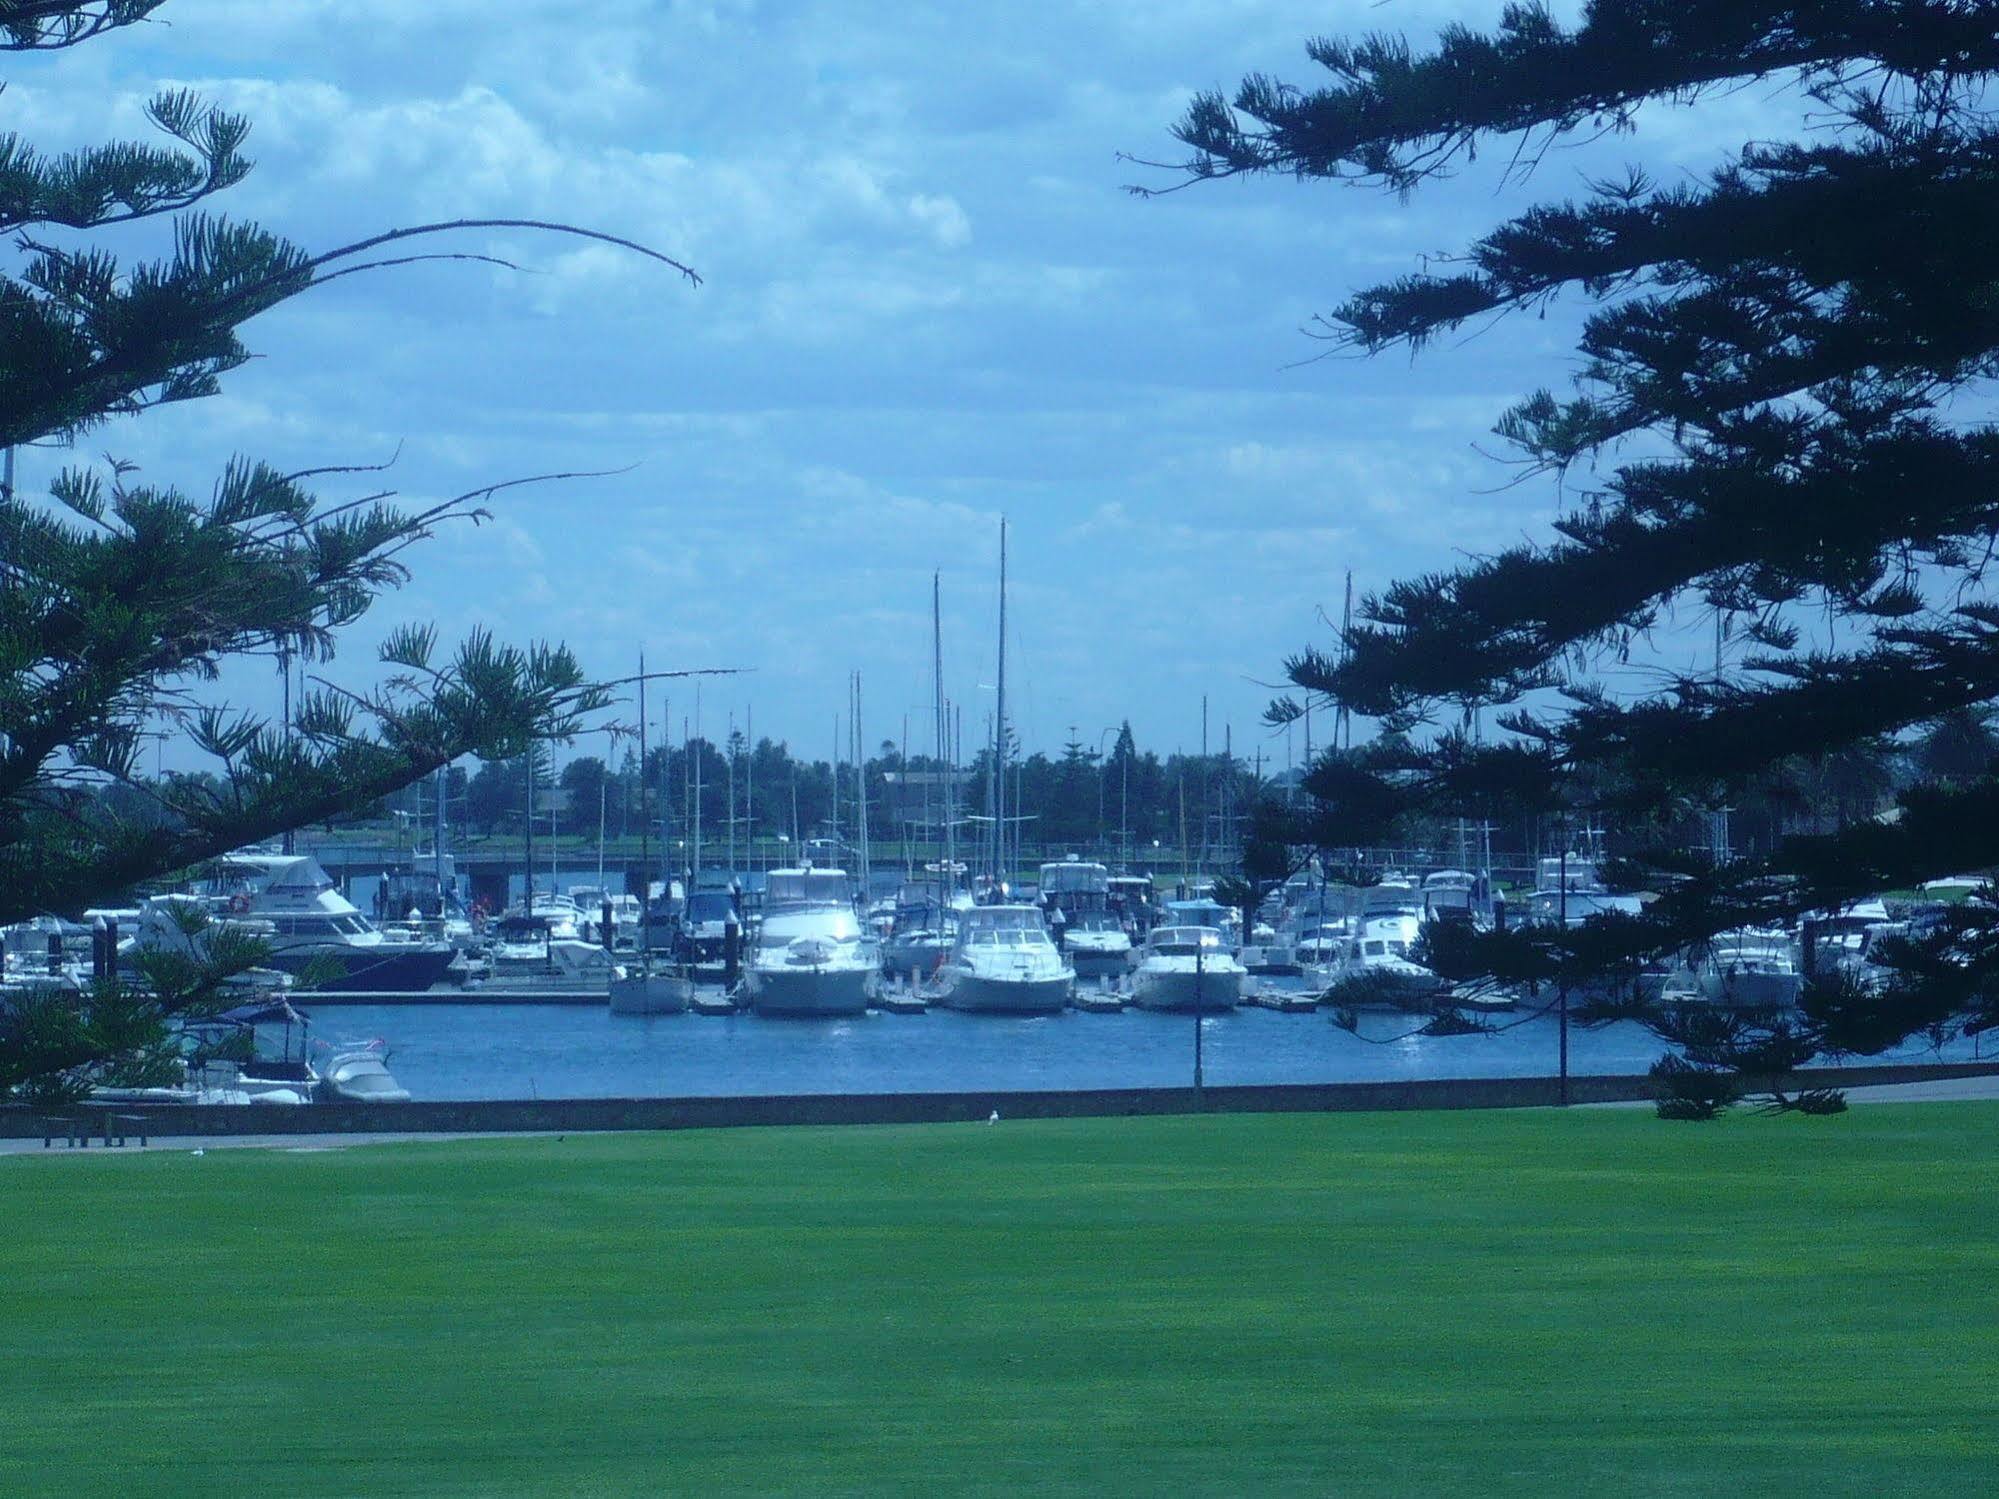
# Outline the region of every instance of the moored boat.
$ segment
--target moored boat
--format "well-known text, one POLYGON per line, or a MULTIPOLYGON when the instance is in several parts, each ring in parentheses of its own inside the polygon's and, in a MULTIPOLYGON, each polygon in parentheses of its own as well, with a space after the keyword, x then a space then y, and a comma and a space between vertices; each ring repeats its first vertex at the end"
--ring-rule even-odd
POLYGON ((772 871, 768 877, 765 911, 743 982, 751 1007, 759 1013, 794 1016, 863 1015, 879 986, 879 948, 860 926, 852 903, 850 886, 845 871, 808 868, 772 871))
POLYGON ((1245 975, 1242 966, 1229 951, 1223 931, 1209 926, 1161 926, 1152 931, 1139 955, 1132 983, 1132 1001, 1140 1007, 1154 1010, 1211 1012, 1233 1009, 1240 1001, 1245 975))
POLYGON ((1022 905, 992 905, 973 908, 961 915, 956 946, 949 961, 939 970, 938 1004, 964 1011, 1031 1013, 1058 1011, 1068 1004, 1075 977, 1053 944, 1037 907, 1022 905))

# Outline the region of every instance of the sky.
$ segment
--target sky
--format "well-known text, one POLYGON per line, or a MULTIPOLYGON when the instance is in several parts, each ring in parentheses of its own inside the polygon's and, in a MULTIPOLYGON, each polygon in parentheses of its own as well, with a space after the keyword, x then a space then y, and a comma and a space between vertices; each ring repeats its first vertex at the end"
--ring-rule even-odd
MULTIPOLYGON (((1348 569, 1359 592, 1545 531, 1561 500, 1551 481, 1514 484, 1489 428, 1519 395, 1568 378, 1572 321, 1514 319, 1424 355, 1328 360, 1303 331, 1318 312, 1621 160, 1690 171, 1764 119, 1770 100, 1748 93, 1647 121, 1637 137, 1546 161, 1531 182, 1507 184, 1486 166, 1411 199, 1288 179, 1218 182, 1147 200, 1125 188, 1176 180, 1135 160, 1179 155, 1168 131, 1192 93, 1259 71, 1316 83, 1303 44, 1313 34, 1391 28, 1422 38, 1448 19, 1488 19, 1497 6, 1269 0, 1085 0, 1024 6, 751 0, 428 0, 174 0, 151 23, 51 57, 10 57, 0 123, 48 149, 146 133, 139 106, 159 86, 185 86, 250 117, 254 173, 212 205, 321 250, 391 227, 460 217, 548 218, 635 239, 696 267, 699 287, 630 252, 532 232, 459 233, 449 247, 504 255, 523 269, 428 264, 345 279, 259 318, 244 333, 258 356, 218 396, 94 430, 75 451, 26 454, 24 487, 59 465, 114 455, 198 493, 236 452, 292 468, 390 461, 383 481, 413 504, 528 475, 581 470, 603 475, 505 491, 487 524, 452 526, 408 555, 416 576, 348 634, 330 678, 366 682, 378 638, 404 620, 566 642, 602 678, 649 666, 743 668, 702 687, 702 728, 718 739, 733 718, 815 757, 831 751, 851 671, 863 674, 866 739, 929 747, 931 573, 941 573, 946 694, 962 707, 967 745, 982 741, 994 698, 999 520, 1010 522, 1008 709, 1027 747, 1055 751, 1072 733, 1093 750, 1124 719, 1147 750, 1198 749, 1205 697, 1211 742, 1278 767, 1303 748, 1257 723, 1288 653, 1330 642, 1348 569)), ((215 693, 251 710, 274 707, 275 676, 256 662, 227 674, 215 693)), ((143 253, 150 230, 96 239, 143 253)), ((682 686, 670 701, 675 733, 694 705, 682 686)))

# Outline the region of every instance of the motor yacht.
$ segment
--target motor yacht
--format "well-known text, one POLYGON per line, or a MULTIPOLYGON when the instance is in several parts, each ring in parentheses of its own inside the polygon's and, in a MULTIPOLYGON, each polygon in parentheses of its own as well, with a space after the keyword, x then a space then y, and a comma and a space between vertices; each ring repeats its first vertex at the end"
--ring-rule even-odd
POLYGON ((1446 869, 1434 871, 1423 878, 1421 889, 1423 919, 1429 921, 1451 920, 1473 921, 1478 918, 1482 886, 1478 877, 1461 870, 1446 869))
POLYGON ((316 1042, 321 1055, 317 1065, 320 1096, 331 1101, 370 1103, 409 1102, 410 1092, 398 1083, 387 1068, 388 1051, 384 1042, 378 1038, 362 1042, 316 1042))
POLYGON ((1163 925, 1153 930, 1140 952, 1132 983, 1132 1002, 1146 1009, 1184 1012, 1229 1010, 1240 1002, 1245 974, 1242 966, 1229 950, 1225 935, 1218 927, 1163 925))
POLYGON ((698 888, 687 896, 679 920, 678 954, 685 961, 691 963, 716 964, 724 960, 727 931, 730 919, 737 918, 740 939, 741 928, 734 895, 727 887, 698 888))
POLYGON ((1117 914, 1106 910, 1082 912, 1068 919, 1063 927, 1061 946, 1078 978, 1121 977, 1130 972, 1133 948, 1130 936, 1117 914))
POLYGON ((311 965, 321 976, 315 986, 326 992, 424 992, 443 979, 457 952, 449 942, 427 938, 397 938, 384 933, 344 896, 318 861, 306 855, 235 853, 218 860, 194 891, 153 897, 144 903, 131 947, 188 951, 194 940, 187 919, 189 906, 214 920, 243 925, 270 944, 272 965, 295 976, 311 965))
POLYGON ((1785 932, 1746 928, 1720 933, 1711 939, 1695 976, 1698 992, 1712 1003, 1732 1008, 1759 1010, 1787 1010, 1795 1007, 1804 983, 1794 943, 1785 932))
POLYGON ((1058 1011, 1068 1003, 1075 976, 1055 947, 1037 906, 1014 904, 976 907, 961 917, 954 951, 939 973, 938 1003, 949 1008, 970 1011, 1027 1013, 1058 1011))
POLYGON ((855 1015, 863 1013, 879 988, 880 948, 863 930, 854 910, 850 881, 843 870, 804 868, 769 872, 764 915, 745 972, 744 987, 751 1006, 759 1013, 786 1015, 855 1015))
POLYGON ((1362 917, 1329 974, 1331 989, 1348 991, 1343 997, 1364 1007, 1370 1004, 1395 1009, 1406 1003, 1418 1006, 1439 996, 1448 986, 1432 970, 1414 961, 1410 955, 1415 936, 1416 919, 1411 913, 1397 911, 1362 917))
POLYGON ((500 918, 489 934, 487 952, 493 974, 499 975, 530 973, 543 974, 550 972, 553 966, 550 924, 546 917, 511 914, 500 918))

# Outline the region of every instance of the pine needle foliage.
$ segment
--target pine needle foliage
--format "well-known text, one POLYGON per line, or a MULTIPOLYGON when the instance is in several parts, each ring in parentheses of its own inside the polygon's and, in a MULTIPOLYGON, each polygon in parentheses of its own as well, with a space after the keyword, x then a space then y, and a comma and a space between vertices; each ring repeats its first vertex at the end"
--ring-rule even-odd
MULTIPOLYGON (((1581 806, 1638 831, 1729 800, 1785 764, 1822 764, 1953 725, 1949 775, 1920 777, 1887 819, 1863 814, 1716 868, 1658 852, 1630 872, 1661 899, 1606 938, 1550 935, 1551 965, 1567 970, 1586 941, 1606 963, 1671 952, 1725 928, 1777 920, 1999 862, 1999 769, 1981 725, 1999 690, 1999 614, 1988 572, 1999 540, 1999 428, 1989 419, 1999 345, 1999 128, 1993 117, 1999 6, 1967 0, 1670 0, 1591 0, 1570 23, 1537 4, 1508 4, 1490 29, 1447 26, 1428 51, 1383 34, 1307 46, 1328 79, 1310 88, 1252 75, 1231 95, 1199 94, 1176 127, 1185 182, 1271 172, 1409 194, 1429 190, 1482 154, 1499 154, 1517 183, 1554 147, 1642 130, 1645 111, 1691 108, 1745 86, 1801 103, 1794 136, 1747 141, 1706 175, 1662 185, 1637 168, 1512 216, 1460 252, 1348 297, 1313 329, 1338 353, 1418 350, 1493 317, 1577 301, 1585 307, 1572 385, 1527 394, 1496 425, 1523 475, 1549 477, 1572 499, 1550 536, 1391 585, 1362 600, 1339 652, 1303 650, 1286 664, 1296 692, 1271 706, 1273 724, 1324 702, 1430 739, 1325 756, 1309 775, 1319 820, 1363 844, 1419 816, 1502 817, 1581 806), (1728 644, 1711 669, 1672 669, 1656 692, 1613 693, 1602 671, 1648 651, 1662 629, 1704 618, 1728 644), (1478 743, 1461 728, 1471 707, 1490 709, 1505 733, 1478 743)), ((1910 944, 1896 980, 1840 1002, 1835 1025, 1805 1015, 1801 1037, 1762 1035, 1750 1052, 1877 1050, 1915 1033, 1999 1019, 1999 906, 1976 898, 1935 938, 1910 944)), ((1722 1047, 1714 1064, 1745 1068, 1758 1058, 1722 1047)))
MULTIPOLYGON (((383 643, 375 685, 351 690, 316 677, 343 632, 408 577, 404 552, 448 522, 478 521, 498 485, 413 508, 357 466, 293 472, 240 456, 206 484, 156 482, 115 459, 63 468, 39 496, 0 489, 0 923, 122 901, 134 886, 290 828, 365 806, 465 754, 512 758, 539 740, 567 738, 610 697, 559 644, 504 645, 482 631, 452 648, 421 622, 399 627, 383 643), (200 694, 228 660, 261 655, 303 664, 310 683, 289 727, 213 705, 200 694), (215 762, 216 774, 143 776, 140 749, 161 732, 181 733, 215 762), (355 498, 323 499, 313 486, 332 480, 366 491, 355 498)), ((659 252, 592 230, 528 220, 462 221, 397 228, 314 254, 257 225, 214 214, 208 202, 248 174, 248 120, 178 88, 157 95, 146 111, 157 138, 47 155, 15 134, 0 135, 0 222, 12 249, 0 266, 0 447, 65 447, 110 419, 209 395, 251 355, 241 330, 256 315, 338 277, 429 259, 490 260, 486 255, 423 246, 451 229, 505 226, 607 241, 698 278, 659 252), (159 256, 127 262, 90 242, 90 232, 148 218, 171 227, 159 256)), ((257 957, 245 951, 199 975, 155 975, 141 1020, 114 990, 84 998, 67 1019, 45 1005, 0 1007, 0 1087, 87 1084, 92 1063, 157 1044, 160 1021, 214 1000, 222 980, 257 957)), ((0 0, 0 51, 65 48, 147 20, 159 0, 0 0)))

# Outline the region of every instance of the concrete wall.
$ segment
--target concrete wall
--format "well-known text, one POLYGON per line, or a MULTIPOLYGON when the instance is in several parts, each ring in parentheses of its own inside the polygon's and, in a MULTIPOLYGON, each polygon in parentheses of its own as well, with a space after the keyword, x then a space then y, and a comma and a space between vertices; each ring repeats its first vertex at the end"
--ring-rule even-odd
MULTIPOLYGON (((917 1123, 984 1120, 996 1108, 1004 1118, 1106 1117, 1207 1112, 1316 1112, 1556 1106, 1560 1101, 1560 1080, 1552 1077, 1299 1085, 1163 1088, 1018 1092, 849 1094, 747 1097, 426 1102, 387 1104, 322 1103, 309 1106, 158 1106, 117 1110, 145 1115, 154 1136, 377 1132, 448 1133, 631 1130, 797 1125, 917 1123)), ((1803 1086, 1844 1087, 1999 1074, 1999 1062, 1954 1064, 1902 1064, 1812 1069, 1803 1086)), ((1633 1101, 1654 1096, 1649 1076, 1572 1076, 1568 1095, 1573 1103, 1633 1101)), ((0 1138, 40 1137, 44 1112, 19 1105, 0 1105, 0 1138)), ((97 1105, 64 1111, 91 1116, 107 1111, 97 1105)))

